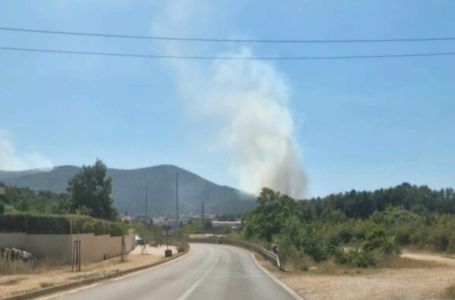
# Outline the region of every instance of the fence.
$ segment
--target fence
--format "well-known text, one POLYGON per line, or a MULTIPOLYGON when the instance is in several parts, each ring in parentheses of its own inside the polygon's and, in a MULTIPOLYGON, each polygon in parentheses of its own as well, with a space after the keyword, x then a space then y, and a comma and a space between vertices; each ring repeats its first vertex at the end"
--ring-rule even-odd
POLYGON ((228 244, 237 246, 245 248, 256 252, 262 255, 266 259, 276 266, 278 269, 283 270, 280 261, 279 256, 273 252, 266 249, 260 245, 250 242, 242 240, 238 240, 221 237, 214 238, 191 238, 187 241, 194 243, 207 243, 224 244, 228 244))
POLYGON ((113 222, 92 218, 87 216, 71 215, 38 215, 16 214, 12 214, 8 215, 0 215, 0 232, 23 232, 33 234, 64 234, 87 233, 93 233, 96 235, 105 235, 109 234, 115 236, 120 236, 126 233, 124 225, 117 222, 113 222))

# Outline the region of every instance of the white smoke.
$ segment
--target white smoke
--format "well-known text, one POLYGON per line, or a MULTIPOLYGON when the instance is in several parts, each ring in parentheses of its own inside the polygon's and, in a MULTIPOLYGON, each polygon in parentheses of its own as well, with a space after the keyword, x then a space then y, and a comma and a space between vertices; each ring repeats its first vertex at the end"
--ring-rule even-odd
POLYGON ((9 133, 3 130, 0 130, 0 170, 12 170, 41 169, 50 169, 53 165, 51 161, 47 158, 35 152, 19 153, 16 150, 9 133))
MULTIPOLYGON (((176 73, 178 86, 181 94, 187 101, 192 110, 200 115, 219 122, 222 129, 220 133, 221 139, 210 143, 220 143, 227 152, 229 159, 230 170, 238 180, 241 189, 251 193, 258 193, 262 187, 268 187, 297 198, 303 197, 305 189, 306 179, 299 160, 298 146, 294 136, 294 122, 288 106, 289 96, 289 88, 285 78, 272 64, 263 61, 243 60, 218 60, 211 62, 183 62, 179 61, 171 63, 176 73)), ((185 28, 185 21, 199 19, 195 16, 191 16, 191 9, 186 8, 189 2, 181 1, 183 7, 173 4, 155 27, 155 34, 163 34, 176 35, 171 31, 185 28)), ((233 52, 219 54, 222 56, 231 56, 252 57, 251 49, 243 48, 233 52)), ((185 54, 181 47, 168 47, 163 49, 166 53, 174 55, 185 54)))

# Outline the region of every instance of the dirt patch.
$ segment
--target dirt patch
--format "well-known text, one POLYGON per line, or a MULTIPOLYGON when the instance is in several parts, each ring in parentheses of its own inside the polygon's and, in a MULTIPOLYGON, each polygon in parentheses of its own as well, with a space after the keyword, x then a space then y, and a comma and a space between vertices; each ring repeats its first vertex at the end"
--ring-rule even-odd
POLYGON ((433 254, 404 252, 401 259, 390 263, 390 266, 376 269, 360 270, 354 270, 348 272, 341 270, 334 274, 322 274, 319 270, 304 272, 280 272, 271 267, 264 261, 259 261, 279 279, 295 290, 307 300, 350 299, 437 299, 443 296, 443 292, 455 283, 455 259, 433 254))
POLYGON ((1 286, 5 286, 14 285, 18 283, 24 279, 24 277, 10 276, 2 276, 5 278, 0 277, 0 284, 1 286))

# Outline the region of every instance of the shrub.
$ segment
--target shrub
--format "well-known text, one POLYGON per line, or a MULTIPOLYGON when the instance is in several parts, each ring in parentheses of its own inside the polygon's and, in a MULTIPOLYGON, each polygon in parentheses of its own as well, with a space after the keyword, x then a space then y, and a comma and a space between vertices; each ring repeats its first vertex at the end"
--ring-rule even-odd
POLYGON ((0 231, 3 232, 26 232, 26 216, 24 215, 3 215, 1 216, 0 217, 0 231))
POLYGON ((114 223, 110 223, 109 230, 109 234, 113 236, 119 236, 124 235, 127 233, 128 229, 126 225, 122 223, 118 222, 112 222, 114 223))
POLYGON ((455 299, 455 284, 446 288, 442 296, 443 299, 455 299))
POLYGON ((32 234, 59 234, 82 233, 93 233, 97 235, 109 234, 116 236, 126 234, 127 230, 126 226, 124 224, 117 222, 110 222, 85 216, 73 215, 44 215, 22 214, 7 214, 5 215, 0 215, 0 232, 26 232, 32 234))
POLYGON ((375 229, 367 235, 366 240, 363 242, 361 247, 364 252, 377 251, 386 254, 398 253, 399 249, 395 241, 395 236, 388 236, 383 229, 375 229))
POLYGON ((46 234, 65 234, 69 232, 70 228, 70 222, 66 217, 62 216, 43 216, 26 216, 27 228, 27 233, 46 234))
POLYGON ((353 251, 349 258, 350 262, 349 263, 353 266, 363 268, 365 268, 376 265, 377 261, 375 257, 374 252, 366 251, 353 251))
POLYGON ((311 240, 307 240, 306 244, 304 246, 304 253, 305 253, 313 258, 316 262, 320 262, 326 259, 327 258, 327 254, 325 250, 323 245, 321 243, 314 240, 310 241, 311 240))
POLYGON ((353 249, 346 251, 338 248, 334 255, 334 258, 337 263, 342 264, 348 265, 354 267, 365 268, 376 265, 378 261, 378 259, 373 251, 364 251, 361 249, 353 249))

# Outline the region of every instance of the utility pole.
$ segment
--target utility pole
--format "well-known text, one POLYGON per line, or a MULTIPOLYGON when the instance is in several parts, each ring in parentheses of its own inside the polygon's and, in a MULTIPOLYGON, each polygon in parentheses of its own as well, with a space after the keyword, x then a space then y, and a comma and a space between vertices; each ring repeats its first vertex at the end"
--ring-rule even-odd
POLYGON ((148 223, 148 186, 146 186, 145 189, 145 216, 148 223))
POLYGON ((179 175, 177 171, 176 176, 176 230, 179 226, 179 175))

